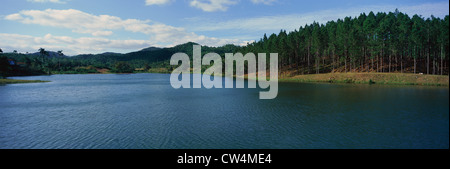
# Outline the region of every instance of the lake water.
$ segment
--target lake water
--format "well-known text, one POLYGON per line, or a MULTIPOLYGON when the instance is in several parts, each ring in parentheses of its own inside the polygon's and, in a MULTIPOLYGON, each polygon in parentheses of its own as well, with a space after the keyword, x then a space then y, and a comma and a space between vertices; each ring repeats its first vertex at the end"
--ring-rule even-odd
POLYGON ((125 75, 105 74, 103 75, 55 75, 49 76, 15 77, 15 79, 27 79, 50 80, 50 83, 16 84, 0 86, 0 148, 77 148, 101 149, 105 148, 134 149, 160 148, 165 149, 218 149, 261 149, 360 148, 449 148, 449 89, 434 87, 365 85, 306 84, 290 83, 280 83, 279 96, 273 100, 259 100, 259 89, 172 89, 169 80, 170 74, 133 74, 125 75))

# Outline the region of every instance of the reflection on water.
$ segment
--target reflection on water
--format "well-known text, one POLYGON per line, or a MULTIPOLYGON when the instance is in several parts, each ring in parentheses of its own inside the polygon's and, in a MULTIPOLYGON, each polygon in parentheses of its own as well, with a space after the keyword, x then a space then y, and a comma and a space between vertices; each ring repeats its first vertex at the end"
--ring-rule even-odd
POLYGON ((0 148, 182 148, 267 148, 271 149, 284 148, 300 149, 305 148, 449 148, 449 92, 447 88, 396 86, 314 84, 280 83, 279 96, 273 100, 258 100, 260 89, 172 89, 168 74, 141 74, 119 75, 107 75, 63 75, 23 77, 17 79, 29 79, 50 80, 50 83, 19 84, 0 86, 0 148))

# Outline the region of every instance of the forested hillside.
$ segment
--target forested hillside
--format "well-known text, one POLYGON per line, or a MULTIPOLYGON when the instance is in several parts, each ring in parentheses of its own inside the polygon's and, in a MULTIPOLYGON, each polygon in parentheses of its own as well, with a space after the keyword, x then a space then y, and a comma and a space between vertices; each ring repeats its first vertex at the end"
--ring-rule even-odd
POLYGON ((316 22, 312 24, 303 26, 292 32, 287 33, 283 29, 278 35, 273 34, 268 37, 266 35, 259 41, 242 48, 242 52, 264 52, 279 53, 279 67, 283 70, 292 70, 298 74, 304 74, 334 72, 348 72, 352 71, 363 72, 401 72, 435 74, 448 74, 449 42, 449 15, 442 19, 434 17, 426 18, 416 15, 411 17, 396 10, 395 12, 362 14, 357 17, 348 17, 322 24, 316 22))
MULTIPOLYGON (((428 18, 416 15, 411 17, 396 10, 395 12, 362 14, 357 17, 349 17, 325 23, 314 23, 302 26, 297 30, 289 32, 281 30, 279 34, 264 35, 260 40, 245 46, 226 45, 221 47, 202 47, 202 54, 212 52, 219 53, 223 58, 225 53, 247 52, 260 53, 279 53, 279 63, 280 73, 289 76, 304 74, 313 74, 335 72, 385 72, 416 73, 448 75, 449 71, 449 16, 442 18, 436 18, 432 16, 428 18)), ((16 52, 8 53, 2 51, 0 76, 28 75, 62 73, 103 73, 107 71, 114 73, 149 72, 170 72, 175 67, 169 65, 169 60, 174 53, 181 52, 192 56, 192 48, 196 43, 191 42, 168 48, 161 48, 151 47, 135 52, 123 54, 116 53, 86 54, 69 57, 65 56, 62 51, 50 52, 42 48, 35 54, 21 54, 16 52), (7 61, 14 61, 13 66, 7 61)))

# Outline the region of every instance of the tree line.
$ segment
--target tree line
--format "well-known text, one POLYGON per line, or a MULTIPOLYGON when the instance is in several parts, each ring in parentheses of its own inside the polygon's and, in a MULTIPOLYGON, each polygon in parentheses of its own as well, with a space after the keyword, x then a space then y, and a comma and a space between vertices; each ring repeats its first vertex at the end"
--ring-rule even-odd
MULTIPOLYGON (((348 17, 334 21, 330 21, 325 24, 314 22, 301 27, 297 30, 289 32, 282 30, 277 34, 265 35, 260 40, 244 46, 227 45, 219 47, 202 46, 202 55, 211 52, 219 53, 224 59, 224 53, 279 53, 279 72, 291 75, 336 72, 395 72, 404 73, 449 74, 449 15, 445 16, 443 19, 432 16, 427 18, 417 15, 410 16, 397 10, 388 13, 380 12, 376 13, 370 12, 367 16, 364 12, 357 17, 348 17)), ((41 48, 35 54, 5 53, 0 49, 1 56, 0 61, 2 76, 47 74, 56 73, 98 73, 97 69, 108 69, 112 72, 121 73, 129 73, 138 70, 145 72, 155 68, 169 72, 175 68, 168 63, 173 54, 180 52, 188 54, 192 58, 192 47, 197 43, 190 42, 168 48, 149 48, 134 52, 124 54, 116 53, 86 54, 69 57, 65 56, 62 51, 51 52, 41 48), (7 62, 9 58, 22 65, 10 66, 7 62)), ((207 69, 206 65, 202 69, 207 69)))
POLYGON ((243 47, 238 51, 244 53, 250 52, 259 53, 279 53, 279 67, 285 71, 291 70, 298 74, 304 74, 334 72, 402 72, 436 74, 448 74, 449 39, 449 15, 442 19, 432 16, 428 19, 415 14, 411 17, 395 9, 395 12, 384 13, 380 12, 376 14, 371 12, 367 15, 363 13, 357 17, 348 17, 334 21, 330 21, 325 24, 315 22, 288 33, 282 29, 279 34, 266 35, 258 41, 243 47))
MULTIPOLYGON (((138 51, 124 54, 107 52, 99 54, 83 54, 70 57, 65 56, 62 50, 56 52, 48 51, 41 47, 36 53, 26 54, 14 52, 10 53, 4 53, 0 52, 1 57, 0 64, 3 69, 0 70, 0 74, 4 76, 40 75, 47 74, 73 74, 100 73, 98 69, 105 69, 112 73, 122 73, 145 72, 149 72, 157 70, 161 73, 170 73, 175 67, 171 66, 169 61, 172 55, 179 52, 186 53, 192 58, 193 45, 198 45, 197 43, 189 42, 187 43, 168 48, 156 48, 152 47, 151 51, 145 49, 138 51), (16 65, 11 65, 8 63, 8 59, 13 60, 16 65)), ((220 53, 224 56, 225 53, 231 53, 240 49, 238 46, 232 45, 226 45, 221 47, 203 47, 203 54, 214 52, 220 53)))

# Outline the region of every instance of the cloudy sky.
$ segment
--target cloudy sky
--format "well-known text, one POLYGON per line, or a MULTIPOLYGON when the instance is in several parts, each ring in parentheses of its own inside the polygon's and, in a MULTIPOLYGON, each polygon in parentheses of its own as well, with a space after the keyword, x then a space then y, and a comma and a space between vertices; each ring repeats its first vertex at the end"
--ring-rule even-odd
POLYGON ((341 1, 313 0, 309 1, 297 0, 130 0, 126 1, 122 0, 2 0, 0 4, 0 48, 5 52, 16 50, 23 53, 28 52, 35 52, 41 47, 52 51, 63 50, 65 54, 72 55, 90 53, 117 52, 124 53, 139 50, 148 46, 167 47, 191 41, 204 45, 217 46, 228 44, 242 45, 260 38, 265 34, 277 33, 282 29, 292 31, 306 24, 315 21, 322 23, 347 16, 357 16, 361 13, 394 11, 396 8, 410 15, 417 14, 427 17, 432 15, 442 18, 449 13, 449 1, 435 0, 353 0, 341 1))

